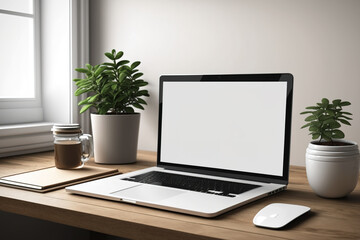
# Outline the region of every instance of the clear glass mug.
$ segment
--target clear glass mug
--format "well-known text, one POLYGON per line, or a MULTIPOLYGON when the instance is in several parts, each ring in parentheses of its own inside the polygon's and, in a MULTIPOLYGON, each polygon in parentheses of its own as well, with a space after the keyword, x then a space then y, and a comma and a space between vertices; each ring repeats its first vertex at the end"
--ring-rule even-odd
POLYGON ((55 166, 59 169, 75 169, 82 168, 84 165, 90 158, 93 153, 92 135, 86 134, 82 134, 79 124, 55 124, 52 129, 53 134, 54 138, 55 162, 55 166))

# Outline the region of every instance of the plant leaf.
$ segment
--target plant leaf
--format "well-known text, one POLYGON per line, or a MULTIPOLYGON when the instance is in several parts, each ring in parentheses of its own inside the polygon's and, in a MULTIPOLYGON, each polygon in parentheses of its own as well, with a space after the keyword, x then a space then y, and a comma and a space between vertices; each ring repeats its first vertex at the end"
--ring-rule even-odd
POLYGON ((100 94, 96 94, 96 95, 90 97, 88 101, 90 103, 91 103, 95 102, 97 98, 100 94))
POLYGON ((146 82, 143 80, 136 80, 135 82, 134 80, 134 85, 138 86, 139 87, 145 86, 148 85, 148 82, 146 82))
POLYGON ((107 95, 108 93, 109 95, 109 89, 112 88, 113 85, 117 85, 116 84, 115 82, 109 82, 107 83, 103 86, 101 90, 101 94, 107 95))
POLYGON ((319 128, 322 126, 322 123, 317 121, 314 121, 309 123, 313 126, 315 126, 319 128))
POLYGON ((123 52, 121 51, 120 51, 116 54, 115 58, 116 60, 121 58, 123 56, 123 52))
POLYGON ((315 126, 310 126, 309 131, 314 132, 318 132, 319 130, 319 128, 315 126))
POLYGON ((323 120, 323 124, 330 124, 336 122, 336 120, 332 118, 331 118, 329 119, 328 119, 324 121, 323 120))
POLYGON ((340 123, 339 123, 335 121, 333 123, 332 121, 329 125, 330 128, 333 129, 340 128, 341 127, 340 123))
POLYGON ((90 89, 84 88, 79 88, 75 91, 74 95, 75 93, 75 96, 78 96, 86 92, 90 91, 90 89))
POLYGON ((339 106, 339 105, 341 101, 341 99, 336 99, 332 101, 333 105, 335 106, 339 106))
POLYGON ((141 104, 147 105, 146 101, 140 98, 137 98, 137 101, 141 104))
POLYGON ((327 98, 323 98, 321 101, 323 106, 326 108, 329 104, 329 100, 327 98))
POLYGON ((111 104, 107 102, 103 102, 99 104, 97 108, 98 109, 98 113, 103 115, 107 113, 111 107, 111 104))
POLYGON ((140 109, 144 110, 144 107, 137 103, 134 103, 133 106, 140 109))
POLYGON ((330 140, 332 137, 332 132, 330 131, 324 131, 323 134, 324 139, 326 137, 328 137, 330 140))
POLYGON ((326 141, 332 141, 331 137, 325 136, 327 135, 322 135, 322 138, 326 141))
POLYGON ((89 64, 85 64, 85 65, 90 72, 91 70, 93 67, 93 66, 89 64))
POLYGON ((81 68, 76 68, 75 71, 82 73, 88 74, 91 72, 87 69, 81 68))
POLYGON ((125 60, 121 60, 123 61, 119 61, 116 65, 116 68, 118 68, 122 65, 127 64, 131 61, 125 60))
POLYGON ((325 115, 321 115, 319 118, 320 121, 324 121, 330 119, 334 119, 334 117, 333 116, 325 115))
POLYGON ((112 69, 116 67, 116 64, 112 63, 110 63, 106 62, 106 63, 101 64, 109 67, 111 68, 109 69, 112 69))
POLYGON ((132 78, 135 79, 139 78, 139 77, 143 76, 143 73, 139 72, 139 73, 134 74, 132 78))
POLYGON ((345 114, 346 115, 354 115, 352 113, 348 112, 340 112, 341 115, 345 114))
POLYGON ((332 134, 332 138, 340 139, 345 137, 345 135, 341 130, 335 129, 337 130, 333 130, 332 134))
POLYGON ((137 92, 136 96, 145 96, 149 97, 151 95, 149 95, 147 90, 141 90, 137 92))
POLYGON ((141 62, 139 61, 135 61, 135 62, 131 64, 131 69, 133 70, 134 69, 138 66, 139 66, 141 62))
POLYGON ((100 67, 95 71, 94 76, 96 77, 100 75, 107 67, 106 66, 102 66, 100 67))
POLYGON ((339 116, 339 119, 342 118, 349 120, 354 120, 352 118, 345 116, 339 116))
POLYGON ((315 133, 313 134, 312 135, 312 139, 315 140, 320 137, 320 134, 319 133, 315 133))
POLYGON ((318 106, 311 106, 304 108, 306 109, 310 109, 317 110, 321 108, 318 106))
POLYGON ((84 112, 90 108, 93 104, 88 104, 84 106, 83 106, 80 111, 80 114, 84 112))
POLYGON ((315 114, 313 115, 316 115, 318 117, 324 113, 325 111, 323 109, 319 109, 313 113, 315 114))
POLYGON ((115 91, 116 91, 117 87, 117 84, 112 84, 111 87, 112 90, 115 91))
POLYGON ((341 102, 340 105, 341 106, 347 106, 351 105, 351 103, 347 101, 343 101, 345 102, 341 102))
POLYGON ((124 80, 125 78, 126 80, 127 74, 125 72, 121 72, 123 73, 120 73, 119 80, 119 82, 123 82, 124 80))
POLYGON ((86 85, 89 83, 92 84, 92 82, 88 79, 81 79, 75 83, 78 87, 86 85))
POLYGON ((316 112, 314 111, 305 111, 303 112, 299 113, 301 114, 312 114, 316 112))
POLYGON ((127 107, 124 109, 126 113, 134 113, 134 109, 131 107, 127 107))
POLYGON ((304 125, 300 128, 302 129, 310 126, 311 124, 312 123, 308 123, 304 125))
POLYGON ((306 122, 317 120, 317 117, 314 115, 312 115, 307 117, 306 116, 305 121, 308 121, 306 122))
POLYGON ((349 122, 346 120, 342 119, 338 119, 340 122, 346 125, 347 125, 351 126, 350 122, 349 122))
POLYGON ((88 101, 89 97, 83 100, 78 103, 78 106, 86 104, 88 104, 88 101))
POLYGON ((107 57, 111 60, 115 60, 114 56, 110 53, 108 52, 106 52, 105 55, 107 57))
POLYGON ((331 116, 335 116, 335 112, 332 110, 329 109, 324 111, 331 116))

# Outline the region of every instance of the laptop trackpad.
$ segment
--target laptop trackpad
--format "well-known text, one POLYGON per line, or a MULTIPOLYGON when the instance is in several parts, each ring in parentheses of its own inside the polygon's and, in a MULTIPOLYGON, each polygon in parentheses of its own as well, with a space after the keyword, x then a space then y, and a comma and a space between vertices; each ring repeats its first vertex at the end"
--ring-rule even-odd
POLYGON ((142 202, 158 202, 165 199, 179 195, 184 193, 184 192, 180 190, 162 187, 159 187, 154 185, 142 184, 144 185, 139 185, 134 187, 118 191, 111 193, 123 199, 130 200, 132 200, 142 202))

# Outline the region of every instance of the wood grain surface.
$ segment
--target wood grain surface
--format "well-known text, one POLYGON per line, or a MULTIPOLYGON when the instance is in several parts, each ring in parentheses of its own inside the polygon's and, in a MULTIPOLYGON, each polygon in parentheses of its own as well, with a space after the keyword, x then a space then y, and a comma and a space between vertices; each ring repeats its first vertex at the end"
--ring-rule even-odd
MULTIPOLYGON (((262 199, 231 211, 215 218, 209 219, 116 202, 69 194, 62 189, 46 193, 38 193, 5 187, 0 187, 0 210, 91 230, 117 236, 133 239, 281 239, 360 239, 360 183, 348 197, 339 199, 327 199, 319 197, 312 191, 307 181, 304 167, 290 166, 290 182, 287 190, 267 198, 262 199), (303 205, 311 207, 311 212, 301 217, 280 230, 271 230, 254 226, 252 220, 257 212, 270 203, 286 203, 303 205)), ((53 152, 40 153, 0 159, 0 177, 8 175, 52 166, 54 165, 53 152)), ((138 151, 138 163, 125 165, 101 165, 102 167, 117 168, 123 173, 156 165, 156 152, 138 151)), ((91 160, 88 164, 99 166, 91 160)))

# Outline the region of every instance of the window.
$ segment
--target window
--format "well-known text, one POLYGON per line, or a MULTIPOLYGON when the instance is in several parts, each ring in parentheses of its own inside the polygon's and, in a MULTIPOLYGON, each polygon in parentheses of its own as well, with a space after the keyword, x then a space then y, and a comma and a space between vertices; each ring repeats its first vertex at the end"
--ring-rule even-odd
POLYGON ((0 34, 1 38, 0 51, 0 64, 2 71, 0 78, 0 124, 8 124, 32 122, 43 121, 43 112, 41 104, 40 65, 40 35, 39 0, 14 0, 10 1, 4 0, 0 0, 0 34))
POLYGON ((73 93, 76 89, 72 79, 78 77, 74 69, 80 66, 84 66, 88 61, 88 0, 0 0, 0 62, 1 66, 0 87, 0 157, 49 150, 53 149, 53 138, 50 130, 53 123, 80 123, 84 132, 89 132, 89 116, 83 114, 79 117, 77 103, 80 99, 76 98, 73 93), (5 68, 7 73, 2 73, 5 68), (14 65, 10 66, 11 61, 14 65))

